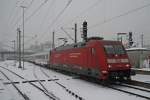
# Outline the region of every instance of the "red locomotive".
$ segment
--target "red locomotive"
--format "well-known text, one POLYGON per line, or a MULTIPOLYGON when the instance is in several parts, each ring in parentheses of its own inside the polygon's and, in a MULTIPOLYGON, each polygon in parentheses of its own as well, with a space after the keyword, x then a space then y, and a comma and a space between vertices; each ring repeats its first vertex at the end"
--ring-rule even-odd
POLYGON ((83 42, 75 44, 68 45, 60 47, 53 49, 50 53, 50 57, 49 61, 52 66, 50 67, 57 69, 68 71, 82 75, 93 77, 102 80, 110 79, 114 78, 123 79, 123 78, 130 79, 131 74, 131 66, 129 61, 128 56, 121 42, 117 41, 113 41, 105 40, 98 38, 90 38, 85 42, 83 42))
POLYGON ((104 40, 101 38, 95 37, 87 39, 87 23, 85 20, 83 23, 83 36, 84 42, 77 43, 70 45, 63 46, 53 49, 50 53, 49 57, 50 57, 49 61, 52 66, 50 67, 57 69, 68 71, 81 75, 83 75, 96 78, 97 79, 103 80, 112 79, 122 79, 127 78, 125 79, 130 79, 131 73, 131 66, 129 61, 128 56, 121 42, 117 41, 114 41, 104 40))

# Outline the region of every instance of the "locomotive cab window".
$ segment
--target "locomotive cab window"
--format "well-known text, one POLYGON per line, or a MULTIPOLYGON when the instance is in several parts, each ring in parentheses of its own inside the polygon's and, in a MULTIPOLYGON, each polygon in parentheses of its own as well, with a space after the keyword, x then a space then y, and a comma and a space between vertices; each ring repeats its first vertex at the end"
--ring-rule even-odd
POLYGON ((104 50, 105 50, 107 54, 115 54, 115 51, 112 45, 104 45, 104 50))
POLYGON ((105 50, 107 54, 125 54, 125 51, 122 45, 104 45, 104 50, 105 50))
POLYGON ((122 45, 114 45, 115 50, 116 54, 125 54, 125 50, 122 45))

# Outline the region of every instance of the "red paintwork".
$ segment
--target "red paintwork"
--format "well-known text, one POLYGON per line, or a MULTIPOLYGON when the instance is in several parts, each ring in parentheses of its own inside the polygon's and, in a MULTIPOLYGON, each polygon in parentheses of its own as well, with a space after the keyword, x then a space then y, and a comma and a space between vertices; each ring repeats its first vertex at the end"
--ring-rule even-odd
POLYGON ((125 67, 126 64, 130 64, 128 63, 118 63, 108 64, 112 66, 113 67, 109 68, 108 67, 107 59, 110 58, 117 58, 115 59, 123 58, 127 58, 128 60, 128 55, 126 54, 118 55, 118 57, 116 57, 113 55, 108 55, 105 53, 103 45, 106 44, 118 44, 122 45, 121 42, 115 41, 97 40, 91 40, 87 42, 86 41, 86 45, 82 47, 76 48, 72 48, 61 50, 55 50, 55 49, 51 51, 50 56, 50 63, 53 64, 60 64, 73 65, 77 67, 77 68, 81 67, 95 68, 100 69, 98 70, 102 73, 102 71, 106 71, 108 72, 104 74, 106 75, 101 74, 99 77, 99 79, 106 79, 110 71, 125 70, 130 69, 130 65, 129 67, 125 67), (91 52, 92 52, 91 48, 95 48, 96 52, 92 54, 91 52))

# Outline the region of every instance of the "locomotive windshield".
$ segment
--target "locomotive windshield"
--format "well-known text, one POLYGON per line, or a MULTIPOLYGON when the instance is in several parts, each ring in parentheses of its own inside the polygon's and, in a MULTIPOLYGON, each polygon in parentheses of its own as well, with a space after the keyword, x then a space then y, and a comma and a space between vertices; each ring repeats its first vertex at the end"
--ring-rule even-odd
POLYGON ((107 54, 125 54, 125 51, 122 45, 104 45, 104 48, 107 54))

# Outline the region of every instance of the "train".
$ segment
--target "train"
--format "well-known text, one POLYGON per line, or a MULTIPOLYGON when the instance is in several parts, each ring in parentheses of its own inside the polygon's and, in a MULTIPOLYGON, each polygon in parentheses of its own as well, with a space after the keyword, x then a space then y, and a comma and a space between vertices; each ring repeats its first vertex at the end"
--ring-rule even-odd
POLYGON ((45 50, 47 51, 37 52, 35 53, 30 55, 26 55, 24 58, 25 61, 39 65, 46 67, 50 64, 48 63, 49 55, 49 50, 45 50))
MULTIPOLYGON (((76 74, 83 76, 90 77, 96 79, 105 81, 106 80, 129 80, 131 79, 131 75, 135 75, 135 73, 133 71, 132 73, 130 61, 127 53, 124 47, 120 41, 104 40, 103 38, 99 37, 87 37, 87 23, 85 20, 83 23, 83 33, 82 35, 83 41, 81 42, 71 44, 67 44, 54 48, 49 52, 47 57, 46 58, 47 62, 44 66, 49 68, 58 70, 70 72, 76 74)), ((31 58, 35 58, 33 57, 28 57, 31 58)), ((39 61, 36 63, 40 63, 39 61)))
POLYGON ((46 54, 45 57, 41 58, 37 57, 35 60, 36 57, 32 57, 37 55, 36 53, 35 55, 28 57, 28 60, 33 62, 36 63, 40 63, 46 67, 53 69, 62 70, 60 71, 65 71, 73 73, 84 76, 86 76, 100 80, 107 80, 120 79, 127 80, 131 79, 132 72, 131 69, 131 65, 126 51, 121 42, 117 41, 105 40, 101 38, 95 37, 91 37, 85 42, 81 42, 58 47, 51 50, 50 51, 49 53, 44 53, 46 54), (43 58, 48 63, 46 64, 42 64, 39 60, 36 59, 41 59, 41 62, 43 58))

